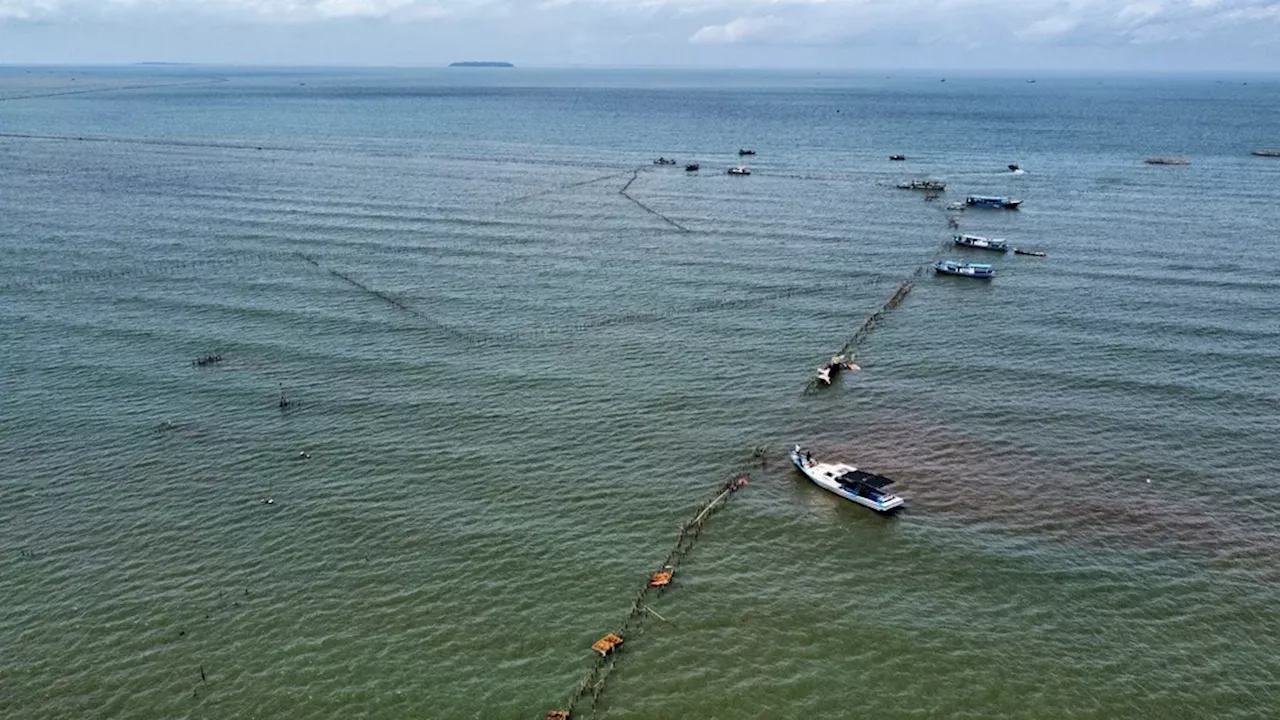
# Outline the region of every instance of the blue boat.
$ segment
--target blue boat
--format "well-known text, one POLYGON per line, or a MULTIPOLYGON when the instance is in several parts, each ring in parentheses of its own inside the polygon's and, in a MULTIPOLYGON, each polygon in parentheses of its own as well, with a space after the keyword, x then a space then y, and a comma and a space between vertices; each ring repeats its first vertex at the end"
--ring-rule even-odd
POLYGON ((955 275, 979 279, 992 279, 995 274, 994 268, 988 264, 982 264, 966 263, 949 260, 937 262, 934 267, 937 274, 955 275))
POLYGON ((1017 209, 1023 201, 1004 197, 972 195, 967 197, 965 202, 968 206, 979 207, 1003 209, 1017 209))

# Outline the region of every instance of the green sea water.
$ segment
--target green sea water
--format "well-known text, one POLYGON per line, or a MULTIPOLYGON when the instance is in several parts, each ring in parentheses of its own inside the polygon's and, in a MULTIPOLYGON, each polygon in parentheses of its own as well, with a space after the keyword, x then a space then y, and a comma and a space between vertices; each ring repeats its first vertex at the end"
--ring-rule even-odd
POLYGON ((640 637, 626 645, 596 712, 603 718, 1267 718, 1280 708, 1280 449, 1280 284, 1276 271, 1280 161, 1248 154, 1280 143, 1280 82, 1265 78, 993 78, 672 71, 120 69, 0 68, 0 718, 533 718, 563 704, 593 661, 589 645, 623 621, 638 588, 672 548, 680 525, 735 471, 752 479, 708 525, 640 637), (897 479, 908 510, 884 519, 808 484, 784 458, 794 443, 897 479), (1045 259, 951 249, 944 205, 970 192, 1019 196, 1020 212, 959 212, 962 230, 1047 252, 1045 259), (917 284, 856 349, 861 369, 814 393, 811 376, 908 277, 917 284), (940 258, 994 263, 992 283, 913 273, 940 258), (948 181, 938 202, 893 186, 914 176, 948 181), (702 164, 699 173, 651 165, 659 155, 702 164), (1152 154, 1188 157, 1187 167, 1144 166, 1152 154), (747 159, 751 177, 724 174, 747 159))

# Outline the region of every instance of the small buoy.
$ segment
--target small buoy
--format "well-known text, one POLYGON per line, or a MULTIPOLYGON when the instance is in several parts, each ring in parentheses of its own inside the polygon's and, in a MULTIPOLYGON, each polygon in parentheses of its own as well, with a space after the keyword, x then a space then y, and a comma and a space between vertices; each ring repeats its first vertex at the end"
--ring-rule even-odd
POLYGON ((1151 483, 1151 479, 1149 478, 1147 478, 1146 481, 1147 484, 1151 483))

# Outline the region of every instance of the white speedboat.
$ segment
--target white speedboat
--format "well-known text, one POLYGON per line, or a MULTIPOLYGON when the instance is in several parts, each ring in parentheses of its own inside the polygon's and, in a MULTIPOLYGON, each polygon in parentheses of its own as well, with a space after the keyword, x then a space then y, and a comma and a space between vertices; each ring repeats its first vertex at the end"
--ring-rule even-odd
POLYGON ((859 470, 855 467, 839 463, 831 464, 818 462, 812 458, 812 454, 804 450, 800 445, 796 445, 789 455, 798 469, 817 485, 841 497, 877 511, 887 513, 903 506, 903 499, 887 491, 893 480, 859 470))
POLYGON ((728 169, 728 175, 743 176, 748 176, 752 173, 749 169, 743 166, 739 166, 728 169))

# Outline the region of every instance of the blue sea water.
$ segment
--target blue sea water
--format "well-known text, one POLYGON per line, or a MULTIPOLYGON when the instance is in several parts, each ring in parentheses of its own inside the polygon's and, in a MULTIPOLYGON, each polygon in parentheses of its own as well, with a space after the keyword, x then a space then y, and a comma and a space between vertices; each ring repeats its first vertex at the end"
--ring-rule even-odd
POLYGON ((1279 160, 1249 153, 1280 144, 1280 79, 1261 77, 1000 77, 790 72, 0 67, 0 598, 0 718, 526 718, 563 704, 593 661, 589 645, 624 619, 637 590, 710 491, 743 468, 752 480, 708 525, 640 637, 628 643, 594 712, 608 718, 925 717, 1262 718, 1280 706, 1279 535, 1279 160), (908 511, 887 520, 808 485, 784 460, 793 442, 897 479, 908 511), (957 212, 962 230, 1047 252, 1043 259, 950 248, 945 206, 971 192, 1020 197, 1023 210, 957 212), (861 369, 814 393, 811 376, 908 279, 914 288, 855 348, 861 369), (994 263, 998 276, 988 284, 919 272, 940 258, 994 263), (894 186, 913 176, 947 181, 939 201, 894 186), (651 165, 659 155, 702 164, 699 173, 651 165), (1147 156, 1184 156, 1188 166, 1146 166, 1147 156), (751 177, 724 174, 745 161, 751 177))

